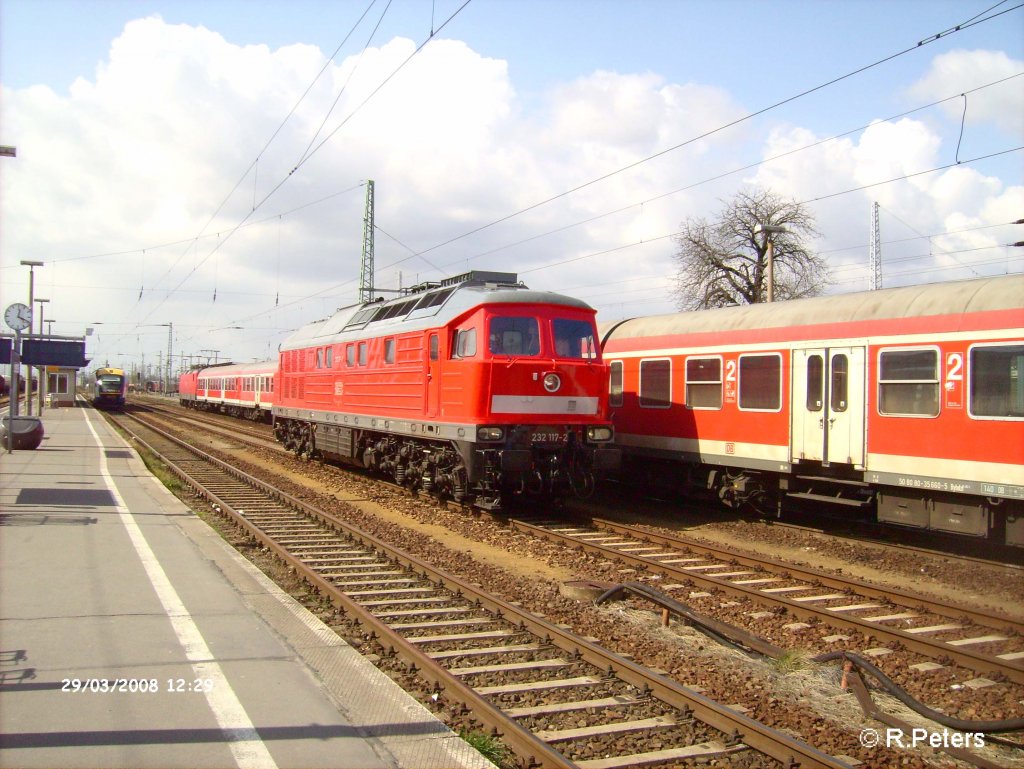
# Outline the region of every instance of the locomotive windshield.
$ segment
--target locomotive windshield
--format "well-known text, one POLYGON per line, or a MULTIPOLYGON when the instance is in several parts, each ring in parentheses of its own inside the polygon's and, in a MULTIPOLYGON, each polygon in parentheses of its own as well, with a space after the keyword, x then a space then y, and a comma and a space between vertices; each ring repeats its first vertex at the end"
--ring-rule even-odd
POLYGON ((517 357, 551 357, 587 360, 596 360, 598 356, 593 325, 588 320, 556 319, 552 321, 539 321, 536 317, 513 316, 499 316, 490 319, 488 349, 494 355, 517 357))
POLYGON ((554 319, 553 325, 555 344, 555 353, 557 357, 590 360, 595 360, 598 356, 593 324, 585 320, 554 319))
POLYGON ((121 377, 114 375, 105 375, 99 378, 97 385, 100 392, 119 392, 123 381, 121 377))
POLYGON ((537 319, 532 317, 496 317, 491 320, 490 326, 489 347, 491 354, 517 356, 535 356, 540 353, 539 328, 537 319))

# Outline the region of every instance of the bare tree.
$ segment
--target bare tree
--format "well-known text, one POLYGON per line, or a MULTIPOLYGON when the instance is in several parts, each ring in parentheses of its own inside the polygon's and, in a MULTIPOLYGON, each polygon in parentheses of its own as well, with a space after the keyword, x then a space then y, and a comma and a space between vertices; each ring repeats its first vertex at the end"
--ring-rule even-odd
POLYGON ((724 205, 716 220, 709 222, 701 218, 687 219, 676 239, 678 250, 673 257, 678 265, 675 294, 679 310, 694 310, 767 301, 767 242, 765 234, 754 230, 759 226, 785 228, 771 235, 773 244, 774 298, 784 300, 819 295, 830 282, 828 266, 824 259, 807 248, 805 241, 821 236, 815 228, 814 218, 801 204, 765 190, 741 191, 724 205))

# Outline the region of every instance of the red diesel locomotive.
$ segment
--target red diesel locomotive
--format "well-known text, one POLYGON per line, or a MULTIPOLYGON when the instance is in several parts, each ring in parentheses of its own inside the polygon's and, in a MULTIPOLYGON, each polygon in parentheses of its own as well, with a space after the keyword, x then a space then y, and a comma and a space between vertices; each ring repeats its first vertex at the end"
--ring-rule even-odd
POLYGON ((602 348, 610 370, 610 414, 631 476, 658 479, 686 477, 692 486, 713 489, 729 506, 749 502, 764 510, 777 510, 785 497, 873 509, 879 521, 971 535, 1024 546, 1024 277, 1019 275, 633 319, 601 326, 602 348))
POLYGON ((371 468, 405 485, 494 510, 510 495, 588 495, 594 488, 594 471, 615 469, 620 453, 612 446, 613 430, 606 418, 608 369, 601 360, 593 309, 582 302, 559 294, 528 290, 512 273, 474 272, 435 283, 421 285, 394 299, 356 305, 302 328, 281 345, 273 414, 276 438, 300 455, 322 456, 371 468))

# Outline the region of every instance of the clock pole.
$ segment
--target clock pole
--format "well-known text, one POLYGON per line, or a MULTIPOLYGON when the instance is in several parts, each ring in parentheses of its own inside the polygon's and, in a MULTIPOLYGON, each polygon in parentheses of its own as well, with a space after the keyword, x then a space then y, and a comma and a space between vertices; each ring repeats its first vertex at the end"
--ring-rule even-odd
POLYGON ((10 377, 10 385, 11 389, 9 403, 9 409, 7 425, 6 448, 8 454, 13 453, 14 418, 17 414, 18 396, 18 379, 20 358, 21 332, 15 328, 15 339, 11 349, 10 377))

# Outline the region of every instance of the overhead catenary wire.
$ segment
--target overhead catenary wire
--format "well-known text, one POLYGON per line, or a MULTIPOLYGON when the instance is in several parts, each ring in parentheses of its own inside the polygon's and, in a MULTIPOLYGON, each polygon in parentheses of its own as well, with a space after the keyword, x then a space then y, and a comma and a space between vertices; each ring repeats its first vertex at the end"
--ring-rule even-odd
MULTIPOLYGON (((178 289, 204 264, 219 251, 230 238, 244 225, 246 221, 283 187, 298 170, 329 141, 335 136, 342 127, 365 107, 433 38, 432 33, 360 103, 349 114, 338 127, 329 134, 275 185, 265 195, 241 220, 228 230, 224 238, 218 241, 212 250, 191 269, 171 291, 168 296, 178 289)), ((457 16, 473 0, 465 0, 462 5, 451 14, 437 31, 441 30, 457 16)), ((141 320, 146 320, 166 301, 166 297, 141 320)))
POLYGON ((936 41, 994 19, 1023 7, 1024 2, 984 18, 979 18, 1006 2, 1004 1, 962 23, 930 36, 909 47, 822 83, 780 100, 703 133, 630 163, 566 190, 484 224, 421 251, 417 255, 428 253, 451 244, 594 185, 687 146, 765 114, 771 111, 917 50, 936 41))

